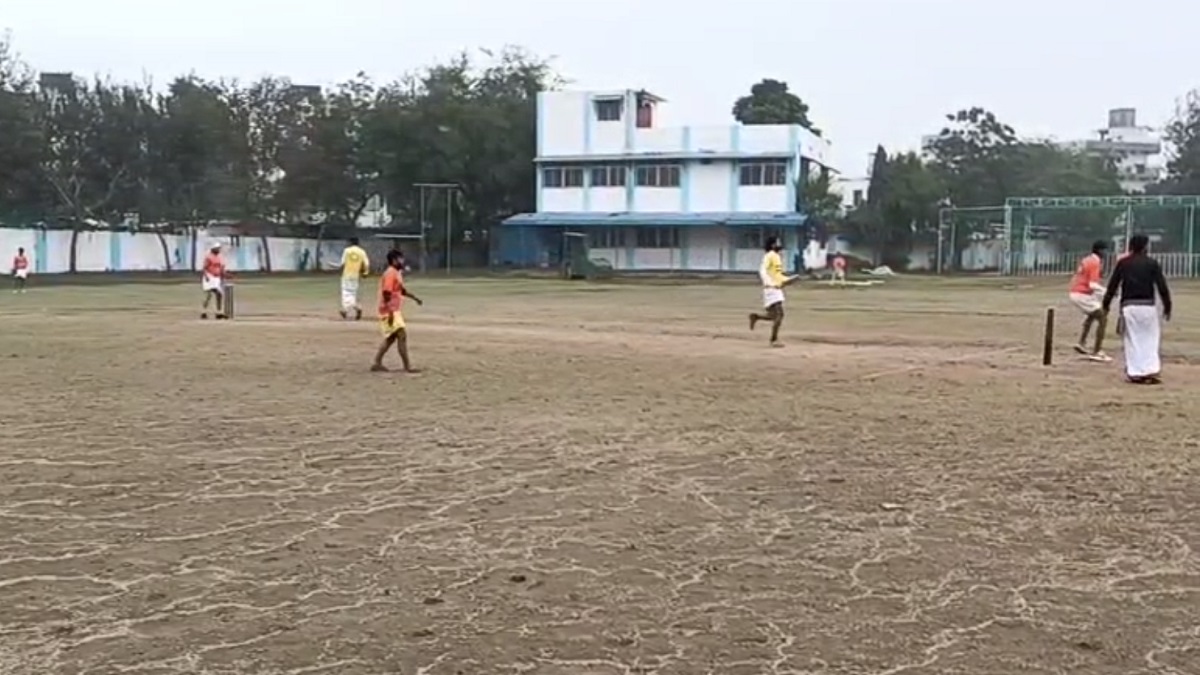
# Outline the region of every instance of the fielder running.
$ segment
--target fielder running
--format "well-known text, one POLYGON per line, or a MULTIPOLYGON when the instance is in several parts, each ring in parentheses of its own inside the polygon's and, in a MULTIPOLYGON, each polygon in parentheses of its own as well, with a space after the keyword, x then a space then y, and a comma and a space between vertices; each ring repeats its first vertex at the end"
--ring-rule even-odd
POLYGON ((799 276, 788 276, 784 274, 782 259, 780 255, 783 246, 780 237, 770 237, 766 243, 764 256, 760 267, 759 274, 762 285, 764 313, 750 313, 749 318, 750 329, 754 330, 759 321, 771 321, 772 327, 769 344, 773 347, 783 347, 779 340, 779 332, 784 316, 784 295, 783 288, 797 280, 799 276))
POLYGON ((357 237, 351 237, 348 241, 348 246, 344 249, 340 265, 342 272, 340 283, 341 305, 340 314, 343 319, 349 318, 350 311, 354 313, 354 320, 360 320, 362 316, 362 310, 359 300, 360 280, 369 274, 370 264, 366 251, 361 247, 357 237))

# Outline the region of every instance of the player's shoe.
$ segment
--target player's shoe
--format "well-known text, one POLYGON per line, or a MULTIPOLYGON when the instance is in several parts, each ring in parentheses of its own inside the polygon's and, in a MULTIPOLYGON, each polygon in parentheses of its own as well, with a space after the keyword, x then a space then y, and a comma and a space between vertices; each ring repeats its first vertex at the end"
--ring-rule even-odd
POLYGON ((200 315, 200 318, 203 320, 207 320, 208 318, 208 314, 205 312, 200 315))
POLYGON ((357 308, 356 307, 355 312, 354 320, 357 321, 361 320, 362 318, 363 313, 361 308, 357 308))

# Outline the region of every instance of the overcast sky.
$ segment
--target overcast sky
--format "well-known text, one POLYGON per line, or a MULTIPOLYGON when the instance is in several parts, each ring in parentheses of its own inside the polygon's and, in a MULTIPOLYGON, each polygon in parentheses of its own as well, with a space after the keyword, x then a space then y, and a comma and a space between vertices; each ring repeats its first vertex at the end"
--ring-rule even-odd
POLYGON ((785 80, 810 104, 812 119, 834 143, 836 168, 850 175, 864 172, 868 154, 878 142, 897 150, 917 147, 921 135, 938 131, 945 113, 971 105, 987 106, 1022 133, 1074 138, 1104 125, 1108 107, 1137 107, 1141 124, 1159 125, 1171 115, 1177 98, 1200 83, 1199 2, 1188 0, 791 0, 217 0, 0 0, 0 27, 10 29, 18 50, 37 69, 140 79, 147 72, 158 82, 189 70, 206 77, 281 74, 301 83, 333 84, 363 69, 377 79, 390 79, 466 48, 519 45, 555 60, 558 69, 579 88, 645 88, 670 100, 672 119, 697 124, 727 122, 732 101, 764 76, 785 80))

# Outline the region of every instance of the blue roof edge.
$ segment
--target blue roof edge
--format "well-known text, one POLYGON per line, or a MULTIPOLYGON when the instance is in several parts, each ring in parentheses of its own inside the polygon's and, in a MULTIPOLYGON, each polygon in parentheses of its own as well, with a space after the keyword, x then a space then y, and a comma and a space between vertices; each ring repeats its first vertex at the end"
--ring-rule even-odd
POLYGON ((554 226, 611 226, 615 225, 648 226, 676 225, 681 226, 801 226, 808 220, 807 214, 793 212, 787 213, 773 212, 653 213, 612 212, 598 213, 557 212, 541 212, 514 215, 502 221, 501 225, 554 226))

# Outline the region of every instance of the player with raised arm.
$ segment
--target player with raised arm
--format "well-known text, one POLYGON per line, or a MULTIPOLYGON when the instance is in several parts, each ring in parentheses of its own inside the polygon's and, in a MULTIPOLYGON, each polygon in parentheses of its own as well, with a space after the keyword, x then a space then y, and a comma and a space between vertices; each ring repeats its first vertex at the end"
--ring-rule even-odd
POLYGON ((377 351, 371 372, 386 372, 390 370, 383 365, 383 360, 391 346, 395 344, 405 372, 413 373, 420 372, 412 367, 408 352, 406 326, 401 311, 403 298, 410 298, 419 305, 423 304, 422 300, 408 291, 404 284, 401 272, 404 266, 404 256, 396 249, 387 253, 388 267, 380 279, 379 306, 379 321, 383 340, 377 351))
POLYGON ((780 252, 783 247, 781 239, 775 235, 766 240, 765 251, 759 271, 759 275, 762 286, 764 313, 750 313, 749 318, 750 329, 753 331, 759 321, 771 321, 772 327, 769 344, 773 347, 783 347, 779 340, 779 332, 784 316, 784 287, 794 282, 799 276, 785 276, 780 252))
POLYGON ((1103 342, 1107 321, 1100 298, 1105 292, 1104 286, 1100 283, 1102 278, 1103 256, 1108 247, 1107 243, 1097 240, 1092 247, 1092 252, 1081 260, 1072 279, 1069 291, 1069 299, 1085 316, 1079 342, 1074 348, 1077 353, 1084 355, 1091 360, 1101 362, 1109 362, 1113 360, 1102 351, 1103 342), (1094 342, 1090 350, 1087 345, 1089 334, 1094 325, 1096 329, 1094 342))
POLYGON ((29 261, 25 253, 25 248, 18 248, 17 253, 12 262, 12 274, 14 282, 13 293, 24 293, 26 289, 27 281, 29 273, 29 261))
POLYGON ((214 242, 209 246, 209 251, 204 258, 202 272, 202 289, 204 296, 201 319, 207 319, 210 302, 215 299, 215 319, 225 319, 224 306, 224 293, 227 274, 225 264, 221 255, 221 243, 214 242))
POLYGON ((342 274, 340 282, 341 304, 340 314, 343 319, 349 318, 350 311, 354 313, 354 320, 360 320, 362 316, 362 311, 359 299, 360 280, 368 275, 370 267, 369 259, 366 252, 361 246, 358 237, 351 237, 343 252, 340 265, 342 274))

